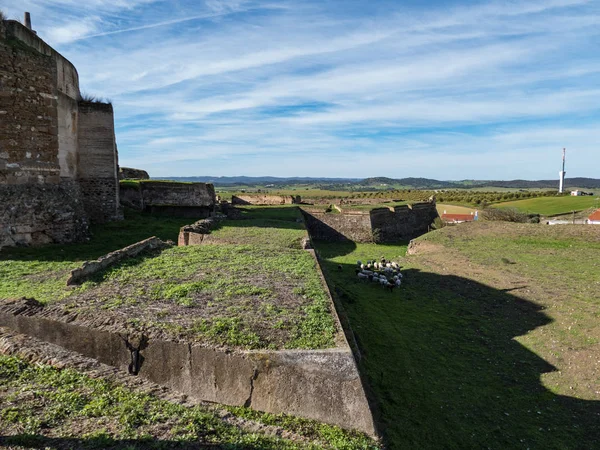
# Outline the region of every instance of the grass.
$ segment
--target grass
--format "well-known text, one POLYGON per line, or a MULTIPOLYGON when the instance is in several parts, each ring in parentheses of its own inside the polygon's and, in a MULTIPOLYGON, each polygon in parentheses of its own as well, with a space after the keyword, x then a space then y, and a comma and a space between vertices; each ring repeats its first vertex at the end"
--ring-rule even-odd
POLYGON ((600 398, 597 387, 600 381, 594 368, 598 355, 598 289, 600 278, 598 258, 600 237, 579 234, 583 228, 548 231, 556 235, 544 235, 549 227, 515 224, 476 224, 466 227, 448 227, 429 234, 419 240, 438 250, 403 260, 404 282, 399 290, 389 293, 375 285, 359 283, 354 274, 356 260, 374 259, 382 255, 389 259, 401 258, 405 247, 315 242, 324 263, 327 279, 349 319, 362 355, 360 366, 378 406, 378 418, 390 449, 534 448, 557 449, 600 447, 600 398))
POLYGON ((92 227, 92 237, 87 243, 60 245, 56 244, 33 248, 3 248, 0 254, 0 298, 8 298, 33 297, 44 303, 60 300, 72 294, 72 290, 66 289, 65 282, 71 270, 81 265, 83 261, 96 259, 105 254, 155 235, 164 240, 177 240, 180 227, 189 223, 191 219, 156 217, 126 209, 125 214, 126 220, 92 227))
POLYGON ((540 214, 546 216, 551 216, 570 213, 574 211, 580 211, 594 207, 600 207, 600 201, 597 195, 595 196, 567 196, 545 197, 534 198, 508 202, 503 202, 495 207, 504 208, 516 208, 519 212, 540 214))
POLYGON ((190 407, 165 401, 146 393, 141 393, 102 379, 93 379, 70 369, 59 370, 46 365, 31 364, 15 357, 0 355, 0 445, 42 448, 150 448, 154 449, 177 448, 200 448, 201 444, 233 449, 376 449, 376 444, 366 436, 315 422, 282 415, 273 415, 250 411, 245 408, 230 408, 232 414, 267 424, 275 424, 308 438, 308 442, 296 442, 242 429, 223 421, 216 412, 203 406, 190 407))
POLYGON ((0 298, 32 297, 45 304, 58 303, 83 315, 96 315, 99 310, 123 320, 132 316, 131 325, 141 329, 157 329, 176 339, 184 338, 224 346, 250 349, 263 348, 301 348, 308 349, 333 347, 337 330, 330 309, 330 300, 323 286, 313 256, 301 249, 300 241, 307 235, 302 223, 296 221, 299 217, 298 208, 244 208, 241 215, 246 219, 225 221, 211 236, 218 244, 172 248, 130 259, 108 269, 77 287, 65 286, 70 270, 81 265, 81 260, 94 259, 103 254, 155 234, 162 238, 176 239, 178 228, 191 219, 160 218, 129 212, 127 220, 96 229, 94 237, 89 243, 69 246, 49 246, 39 249, 13 249, 3 254, 0 266, 0 298))

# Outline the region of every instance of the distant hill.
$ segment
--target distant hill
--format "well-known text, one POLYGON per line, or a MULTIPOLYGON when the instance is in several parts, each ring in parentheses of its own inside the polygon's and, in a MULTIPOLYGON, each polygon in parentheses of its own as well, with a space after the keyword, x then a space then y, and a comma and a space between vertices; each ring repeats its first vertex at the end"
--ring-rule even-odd
POLYGON ((214 176, 194 176, 192 177, 157 177, 153 179, 158 179, 178 181, 197 182, 212 183, 216 185, 248 185, 281 184, 319 183, 351 183, 361 180, 358 178, 323 178, 301 177, 280 177, 264 176, 260 177, 238 176, 230 176, 232 177, 222 176, 218 177, 214 176))
MULTIPOLYGON (((279 185, 308 184, 325 184, 329 186, 336 185, 364 186, 374 188, 382 186, 411 189, 466 189, 489 188, 531 189, 557 189, 559 180, 475 180, 443 181, 425 178, 405 178, 397 179, 386 177, 373 177, 364 179, 354 178, 324 178, 302 177, 278 177, 268 176, 258 177, 238 176, 226 177, 204 176, 194 176, 192 177, 161 177, 153 179, 165 179, 177 181, 187 181, 211 183, 222 186, 249 186, 270 184, 279 185)), ((566 188, 600 189, 600 179, 586 178, 567 178, 564 183, 566 188)))

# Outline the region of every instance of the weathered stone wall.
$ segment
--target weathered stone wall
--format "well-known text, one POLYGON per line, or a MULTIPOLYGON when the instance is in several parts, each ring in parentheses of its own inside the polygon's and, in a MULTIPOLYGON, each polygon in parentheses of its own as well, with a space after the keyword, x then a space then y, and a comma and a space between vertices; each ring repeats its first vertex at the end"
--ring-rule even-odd
POLYGON ((193 218, 205 218, 214 214, 216 203, 216 198, 213 184, 203 183, 185 183, 150 181, 146 182, 142 181, 134 185, 125 183, 121 184, 121 202, 125 206, 154 213, 160 213, 193 218))
POLYGON ((53 242, 63 243, 81 240, 87 236, 88 226, 78 185, 73 182, 65 182, 58 184, 27 184, 0 186, 0 249, 4 246, 25 245, 35 245, 53 242))
POLYGON ((56 184, 60 182, 60 170, 58 160, 58 146, 56 86, 56 65, 52 58, 27 47, 10 33, 14 27, 7 26, 13 22, 3 22, 0 37, 0 184, 51 183, 56 184))
POLYGON ((144 170, 124 167, 119 167, 119 179, 150 179, 148 172, 144 170))
POLYGON ((0 21, 0 197, 9 199, 9 203, 2 205, 2 221, 0 229, 0 241, 4 245, 46 243, 48 239, 59 242, 75 241, 85 235, 85 228, 89 220, 101 221, 119 218, 116 152, 111 108, 109 122, 102 125, 111 138, 101 138, 97 118, 84 106, 82 112, 78 101, 80 97, 78 75, 74 66, 29 29, 15 21, 0 21), (17 192, 7 187, 13 185, 27 186, 17 192), (72 231, 62 233, 59 229, 72 231), (30 193, 36 198, 27 198, 30 193))
POLYGON ((79 114, 78 136, 79 154, 79 162, 78 181, 81 186, 85 208, 88 215, 92 221, 100 223, 120 218, 119 186, 117 173, 118 165, 115 141, 113 109, 111 104, 81 101, 78 106, 79 114))
POLYGON ((351 212, 342 214, 338 213, 327 213, 317 210, 302 207, 302 211, 307 228, 309 231, 311 238, 320 240, 337 241, 350 240, 358 242, 372 242, 372 233, 370 217, 368 212, 351 212))
POLYGON ((406 205, 393 208, 379 208, 369 211, 354 211, 336 207, 342 213, 326 213, 321 210, 306 207, 302 208, 306 224, 312 238, 332 241, 349 240, 360 242, 390 243, 412 239, 429 231, 430 225, 438 215, 436 210, 435 203, 418 203, 410 206, 406 205))
POLYGON ((276 205, 293 204, 297 204, 301 203, 301 196, 270 195, 266 195, 256 194, 254 195, 232 195, 232 204, 237 205, 276 205))
POLYGON ((404 241, 412 239, 428 232, 432 223, 438 215, 435 203, 416 203, 411 205, 396 206, 393 210, 388 208, 381 208, 370 211, 371 225, 376 242, 383 243, 390 243, 400 241, 404 241))

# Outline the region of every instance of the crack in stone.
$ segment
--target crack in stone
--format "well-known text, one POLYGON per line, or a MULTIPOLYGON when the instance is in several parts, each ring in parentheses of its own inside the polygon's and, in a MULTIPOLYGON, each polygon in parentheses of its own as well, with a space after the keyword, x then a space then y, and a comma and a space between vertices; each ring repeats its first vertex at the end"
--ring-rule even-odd
POLYGON ((251 407, 254 388, 254 382, 257 378, 259 374, 258 368, 254 368, 254 370, 253 374, 250 379, 250 392, 248 397, 243 406, 249 408, 251 407))

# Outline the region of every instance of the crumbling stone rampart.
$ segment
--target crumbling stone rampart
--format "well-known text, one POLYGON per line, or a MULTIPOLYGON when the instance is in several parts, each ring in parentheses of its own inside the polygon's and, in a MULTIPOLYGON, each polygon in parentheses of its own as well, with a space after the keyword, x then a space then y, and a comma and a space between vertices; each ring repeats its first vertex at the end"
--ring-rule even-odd
POLYGON ((312 238, 333 241, 351 240, 358 242, 390 243, 409 240, 428 232, 430 226, 438 215, 434 202, 398 206, 391 208, 377 208, 370 211, 355 211, 337 207, 338 213, 328 213, 316 208, 304 207, 302 209, 306 224, 312 238))
POLYGON ((206 218, 214 214, 216 205, 216 197, 213 184, 204 183, 189 183, 150 181, 142 181, 134 184, 122 183, 120 187, 120 201, 125 206, 153 213, 160 213, 187 217, 206 218))
POLYGON ((144 170, 124 167, 120 167, 119 172, 119 179, 150 179, 148 172, 144 170))

